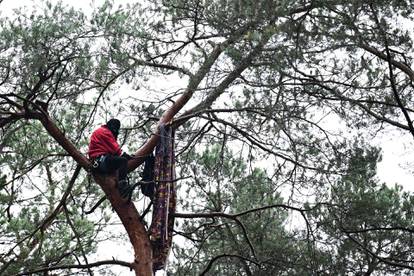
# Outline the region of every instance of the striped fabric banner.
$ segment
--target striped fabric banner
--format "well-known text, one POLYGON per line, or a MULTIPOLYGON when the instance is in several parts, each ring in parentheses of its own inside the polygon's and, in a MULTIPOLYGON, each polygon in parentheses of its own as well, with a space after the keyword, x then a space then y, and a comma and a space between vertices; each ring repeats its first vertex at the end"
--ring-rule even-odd
POLYGON ((164 268, 172 245, 172 233, 174 225, 174 216, 172 215, 175 211, 176 201, 175 178, 176 180, 175 169, 174 140, 174 131, 171 127, 161 126, 160 129, 160 141, 156 149, 154 175, 156 185, 155 194, 153 201, 154 207, 153 211, 152 222, 149 231, 153 249, 153 270, 156 271, 164 268))

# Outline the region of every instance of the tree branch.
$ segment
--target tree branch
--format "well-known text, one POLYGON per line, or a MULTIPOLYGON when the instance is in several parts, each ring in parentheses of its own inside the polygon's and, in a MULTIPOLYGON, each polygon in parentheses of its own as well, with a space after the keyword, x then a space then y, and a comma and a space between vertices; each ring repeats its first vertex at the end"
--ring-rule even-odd
POLYGON ((262 39, 260 41, 248 55, 239 62, 235 69, 234 68, 219 85, 200 103, 193 108, 184 112, 181 116, 176 119, 181 122, 185 122, 184 117, 199 111, 207 108, 211 106, 214 101, 222 95, 231 83, 241 75, 243 71, 247 69, 251 64, 255 57, 260 54, 266 44, 270 38, 272 34, 270 32, 263 35, 262 39))
POLYGON ((35 270, 24 272, 23 272, 13 275, 16 276, 31 275, 36 273, 47 272, 56 270, 75 269, 90 269, 90 268, 102 266, 107 265, 118 265, 130 268, 131 269, 133 268, 132 264, 127 262, 116 260, 104 260, 106 261, 101 261, 93 263, 86 264, 70 265, 55 266, 42 268, 35 270))
POLYGON ((398 263, 388 260, 388 258, 382 257, 375 253, 371 250, 365 246, 359 241, 350 234, 345 232, 348 238, 356 244, 362 249, 368 253, 368 254, 382 262, 393 267, 404 268, 411 270, 414 270, 414 267, 412 266, 401 263, 398 263))
POLYGON ((341 231, 345 233, 351 233, 349 234, 356 233, 363 233, 377 231, 400 231, 412 233, 414 234, 414 229, 405 227, 397 226, 395 227, 376 227, 360 229, 353 229, 345 228, 343 227, 341 231))
POLYGON ((383 38, 385 44, 386 54, 386 59, 388 64, 390 81, 394 97, 404 116, 407 122, 408 128, 414 138, 414 127, 411 119, 407 111, 402 102, 398 92, 395 80, 395 78, 392 66, 393 66, 392 59, 390 51, 389 44, 386 34, 381 26, 381 22, 380 24, 377 14, 377 13, 373 7, 372 8, 372 4, 370 4, 371 9, 374 15, 374 18, 383 38))
POLYGON ((238 258, 255 264, 260 267, 261 266, 260 263, 257 262, 248 258, 239 255, 231 254, 223 254, 216 256, 210 260, 206 267, 200 274, 200 276, 206 275, 206 274, 212 267, 214 263, 215 262, 220 259, 223 258, 238 258))
MULTIPOLYGON (((71 229, 74 234, 83 257, 86 265, 89 265, 89 263, 81 241, 80 236, 73 223, 70 218, 68 209, 67 208, 66 203, 63 204, 63 208, 65 215, 66 219, 71 229)), ((87 268, 88 272, 90 276, 93 276, 93 273, 89 266, 87 268)))
MULTIPOLYGON (((13 252, 15 248, 28 239, 34 236, 39 230, 43 231, 51 224, 53 220, 62 210, 62 208, 66 202, 69 195, 77 178, 79 174, 81 169, 81 165, 77 165, 73 174, 69 182, 65 192, 57 206, 55 207, 53 212, 46 217, 39 225, 37 228, 28 235, 16 243, 4 256, 8 256, 13 252)), ((0 275, 3 272, 5 271, 0 271, 0 275)), ((36 239, 34 242, 38 242, 36 239)))
POLYGON ((268 209, 277 208, 281 208, 288 209, 300 212, 307 212, 312 210, 316 208, 321 205, 327 205, 324 203, 318 203, 313 207, 308 209, 304 209, 284 204, 276 204, 250 209, 239 213, 233 214, 229 214, 221 212, 201 213, 176 213, 175 212, 174 217, 179 218, 208 218, 221 217, 230 219, 234 219, 240 216, 259 211, 262 211, 268 209))
MULTIPOLYGON (((176 100, 170 108, 163 113, 156 128, 158 133, 158 129, 161 124, 165 124, 171 121, 173 118, 182 108, 189 100, 198 86, 204 78, 218 58, 228 45, 232 43, 240 37, 243 33, 239 34, 232 37, 228 40, 222 43, 217 45, 212 51, 208 57, 200 67, 197 72, 197 73, 191 76, 187 87, 183 94, 176 100)), ((146 156, 152 152, 158 142, 159 138, 157 134, 153 134, 147 141, 135 154, 138 158, 133 159, 128 162, 128 167, 129 171, 131 171, 138 167, 144 160, 146 156)))
POLYGON ((411 81, 414 81, 414 71, 407 65, 401 62, 397 61, 393 59, 392 58, 388 59, 387 54, 385 54, 373 47, 365 44, 360 43, 359 46, 360 47, 370 53, 376 56, 385 61, 389 62, 394 66, 398 68, 402 71, 407 74, 411 81))

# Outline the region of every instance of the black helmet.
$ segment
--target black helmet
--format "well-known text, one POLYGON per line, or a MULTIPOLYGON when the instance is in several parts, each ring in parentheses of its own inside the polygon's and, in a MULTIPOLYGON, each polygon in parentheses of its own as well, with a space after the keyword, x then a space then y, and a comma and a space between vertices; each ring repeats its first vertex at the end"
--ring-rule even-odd
POLYGON ((106 126, 112 133, 115 137, 116 139, 119 133, 120 125, 121 125, 119 120, 117 119, 110 119, 106 124, 106 126))

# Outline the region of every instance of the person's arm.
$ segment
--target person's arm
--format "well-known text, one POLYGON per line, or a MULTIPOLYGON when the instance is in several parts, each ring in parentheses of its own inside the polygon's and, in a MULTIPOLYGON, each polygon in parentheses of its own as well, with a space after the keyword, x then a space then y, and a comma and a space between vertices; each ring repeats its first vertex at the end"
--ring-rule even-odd
POLYGON ((125 152, 123 152, 121 156, 122 157, 127 158, 125 159, 130 160, 134 158, 133 156, 125 152))

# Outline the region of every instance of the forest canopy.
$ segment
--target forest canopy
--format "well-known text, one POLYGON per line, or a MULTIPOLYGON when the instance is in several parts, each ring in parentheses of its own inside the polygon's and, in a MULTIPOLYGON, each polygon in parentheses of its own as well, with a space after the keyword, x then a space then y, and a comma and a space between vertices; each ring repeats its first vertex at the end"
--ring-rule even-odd
MULTIPOLYGON (((149 200, 136 190, 130 203, 123 200, 116 189, 116 177, 91 176, 91 163, 86 154, 90 135, 94 129, 115 117, 123 121, 118 139, 124 150, 138 157, 128 163, 131 181, 139 181, 143 158, 152 152, 158 141, 158 126, 168 123, 175 128, 175 140, 177 200, 173 244, 166 270, 174 275, 410 275, 414 269, 413 225, 414 196, 400 185, 385 184, 377 175, 377 165, 381 158, 381 146, 372 142, 379 136, 394 133, 410 143, 414 137, 413 114, 414 72, 413 65, 413 2, 408 0, 369 1, 313 0, 226 0, 155 0, 149 1, 104 1, 87 12, 59 1, 37 1, 35 8, 17 9, 11 14, 0 14, 0 275, 115 275, 114 266, 125 274, 152 275, 153 251, 147 234, 151 216, 149 200), (130 254, 129 259, 99 258, 99 252, 106 241, 111 241, 130 254)), ((0 1, 0 10, 8 1, 0 1)))

